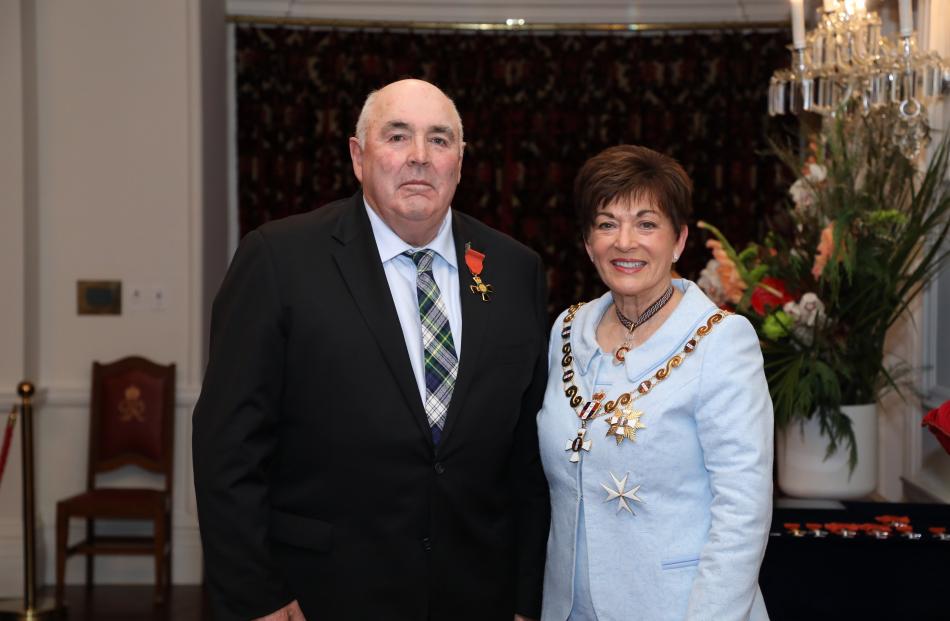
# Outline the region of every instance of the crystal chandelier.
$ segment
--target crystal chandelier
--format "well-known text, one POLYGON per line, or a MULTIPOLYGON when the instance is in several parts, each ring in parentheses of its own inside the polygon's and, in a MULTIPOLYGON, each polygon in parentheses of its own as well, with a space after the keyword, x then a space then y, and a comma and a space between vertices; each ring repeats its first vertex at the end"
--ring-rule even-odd
POLYGON ((865 115, 877 112, 896 115, 894 142, 906 157, 914 160, 929 140, 926 106, 950 90, 950 64, 934 52, 920 51, 917 46, 910 0, 900 0, 900 33, 892 37, 882 36, 880 19, 876 12, 867 10, 863 0, 825 0, 818 12, 817 27, 805 33, 802 0, 791 0, 793 40, 791 68, 776 71, 770 80, 769 97, 769 115, 811 113, 827 116, 856 112, 865 115))

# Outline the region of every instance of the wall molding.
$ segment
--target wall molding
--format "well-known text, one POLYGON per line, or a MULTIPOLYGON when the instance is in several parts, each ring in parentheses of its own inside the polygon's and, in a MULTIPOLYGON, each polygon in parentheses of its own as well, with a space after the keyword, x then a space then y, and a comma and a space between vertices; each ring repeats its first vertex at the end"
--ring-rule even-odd
MULTIPOLYGON (((20 403, 20 397, 15 389, 10 389, 6 390, 0 390, 0 410, 5 410, 9 404, 20 403)), ((47 401, 48 391, 45 387, 35 387, 35 393, 32 400, 34 406, 38 407, 47 401)), ((11 381, 3 385, 17 386, 19 381, 11 381)))
POLYGON ((508 18, 521 18, 529 22, 558 23, 625 23, 724 22, 787 21, 789 8, 786 0, 762 0, 752 3, 739 0, 638 0, 580 3, 573 0, 550 0, 546 2, 498 2, 483 0, 416 0, 411 2, 392 0, 227 0, 228 15, 249 15, 273 17, 413 21, 476 22, 504 23, 508 18))
MULTIPOLYGON (((33 401, 35 408, 47 407, 60 408, 89 408, 92 388, 88 384, 68 383, 48 385, 38 389, 33 401)), ((193 407, 196 403, 200 394, 201 384, 176 386, 175 404, 176 408, 184 408, 193 407)), ((7 403, 19 402, 19 398, 15 391, 0 391, 0 403, 5 409, 7 403)))

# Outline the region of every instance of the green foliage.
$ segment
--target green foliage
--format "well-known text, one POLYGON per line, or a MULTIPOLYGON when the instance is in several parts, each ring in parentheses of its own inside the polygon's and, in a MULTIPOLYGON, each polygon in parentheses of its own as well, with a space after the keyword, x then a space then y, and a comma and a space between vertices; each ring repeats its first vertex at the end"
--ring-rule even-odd
MULTIPOLYGON (((850 420, 839 411, 842 405, 875 402, 883 389, 900 389, 893 373, 884 363, 884 343, 889 328, 899 319, 948 256, 945 241, 950 231, 950 184, 946 183, 950 153, 950 137, 944 136, 923 172, 891 142, 899 120, 893 113, 883 112, 869 115, 846 114, 832 121, 813 149, 811 175, 801 173, 794 189, 799 200, 785 213, 785 231, 772 231, 762 242, 737 252, 717 228, 701 222, 721 243, 747 288, 735 308, 753 322, 760 336, 777 425, 783 427, 818 416, 822 433, 828 438, 828 455, 843 445, 849 450, 849 463, 853 469, 857 457, 850 420), (761 316, 750 303, 765 276, 781 281, 795 303, 810 292, 823 304, 823 312, 801 318, 777 306, 761 316), (815 264, 825 229, 827 262, 815 264)), ((773 145, 780 158, 798 172, 801 160, 793 151, 773 145)))

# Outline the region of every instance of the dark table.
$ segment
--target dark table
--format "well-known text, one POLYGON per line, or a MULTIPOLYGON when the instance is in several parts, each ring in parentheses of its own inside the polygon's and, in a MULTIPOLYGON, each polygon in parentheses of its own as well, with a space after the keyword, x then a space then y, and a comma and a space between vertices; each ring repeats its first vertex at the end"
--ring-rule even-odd
POLYGON ((870 620, 921 621, 950 620, 950 541, 937 540, 927 531, 930 526, 945 527, 950 533, 950 505, 855 502, 843 502, 840 509, 777 506, 773 513, 773 523, 759 581, 771 621, 870 620), (908 516, 914 531, 923 534, 918 541, 896 536, 882 541, 862 533, 850 540, 831 534, 823 538, 791 536, 782 524, 798 522, 804 530, 806 523, 854 523, 875 522, 875 515, 908 516))

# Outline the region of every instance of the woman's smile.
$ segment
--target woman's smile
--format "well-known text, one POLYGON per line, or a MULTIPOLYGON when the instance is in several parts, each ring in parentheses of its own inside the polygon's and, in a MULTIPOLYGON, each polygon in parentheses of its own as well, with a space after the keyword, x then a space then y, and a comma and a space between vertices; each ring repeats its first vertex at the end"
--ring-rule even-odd
POLYGON ((630 274, 635 274, 642 270, 647 264, 646 262, 641 260, 619 259, 615 259, 610 262, 619 272, 630 274))

